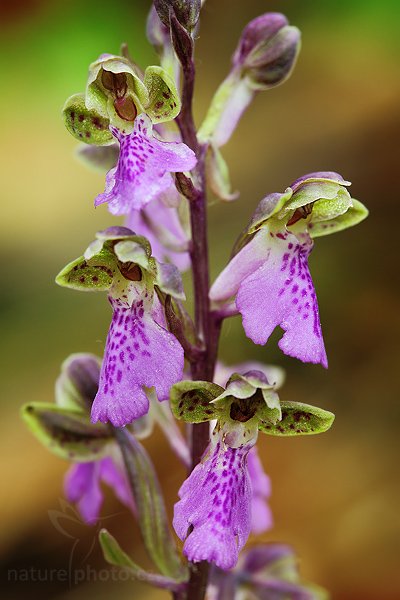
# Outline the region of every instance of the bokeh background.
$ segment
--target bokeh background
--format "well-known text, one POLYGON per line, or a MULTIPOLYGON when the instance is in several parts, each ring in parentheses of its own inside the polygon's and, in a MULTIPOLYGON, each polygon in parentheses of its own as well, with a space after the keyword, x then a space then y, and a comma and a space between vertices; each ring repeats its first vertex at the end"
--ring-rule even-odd
MULTIPOLYGON (((336 170, 353 182, 352 193, 370 208, 370 219, 355 229, 318 240, 311 261, 330 364, 329 371, 284 357, 276 346, 277 334, 267 348, 253 347, 245 337, 238 318, 224 327, 220 355, 229 364, 252 358, 285 366, 289 375, 281 398, 314 403, 337 413, 332 432, 314 439, 260 439, 263 462, 273 481, 272 508, 276 525, 262 540, 290 542, 299 554, 302 577, 327 587, 338 600, 393 600, 400 597, 398 459, 399 343, 400 327, 398 261, 398 225, 400 218, 398 188, 400 120, 399 111, 399 16, 397 0, 260 1, 206 0, 197 49, 198 80, 195 113, 200 121, 216 87, 228 71, 230 55, 245 23, 264 11, 281 11, 303 31, 303 48, 293 76, 285 85, 257 97, 224 153, 230 164, 234 187, 242 191, 238 203, 210 206, 210 236, 213 278, 226 263, 231 245, 261 197, 268 191, 281 191, 300 174, 317 170, 336 170)), ((100 581, 95 573, 105 567, 92 529, 76 523, 69 539, 52 525, 48 511, 59 510, 65 462, 47 453, 24 428, 18 415, 20 405, 27 400, 51 401, 60 363, 70 352, 85 351, 102 354, 110 313, 104 297, 61 290, 54 285, 54 276, 66 262, 79 255, 97 231, 113 222, 105 207, 93 210, 93 199, 103 186, 103 175, 88 170, 73 157, 76 144, 63 127, 59 112, 66 97, 84 89, 87 65, 102 52, 118 53, 120 41, 128 42, 132 56, 144 66, 157 60, 145 38, 144 23, 150 2, 118 0, 108 3, 93 0, 17 0, 1 3, 0 25, 2 214, 1 259, 1 413, 0 460, 2 479, 0 509, 0 549, 4 572, 4 598, 80 599, 109 597, 163 600, 167 595, 140 584, 100 581), (90 552, 83 564, 96 571, 83 582, 7 582, 8 569, 67 569, 74 539, 80 540, 72 560, 77 564, 90 552)), ((103 521, 142 566, 149 566, 140 544, 137 526, 125 511, 108 498, 103 521)), ((156 461, 170 511, 184 473, 158 433, 146 444, 156 461)))

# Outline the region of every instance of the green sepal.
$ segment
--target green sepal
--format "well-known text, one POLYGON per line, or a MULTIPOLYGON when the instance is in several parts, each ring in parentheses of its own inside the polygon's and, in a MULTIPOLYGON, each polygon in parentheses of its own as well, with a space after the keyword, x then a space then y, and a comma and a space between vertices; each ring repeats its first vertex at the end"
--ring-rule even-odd
POLYGON ((111 431, 108 427, 102 424, 92 424, 86 414, 82 411, 66 409, 50 403, 31 403, 23 406, 21 413, 23 419, 36 438, 55 455, 65 459, 77 462, 85 462, 97 460, 109 454, 109 444, 113 442, 111 431))
POLYGON ((202 423, 217 418, 220 412, 219 408, 211 402, 223 393, 224 389, 217 384, 204 381, 182 381, 173 385, 170 392, 171 409, 175 417, 180 420, 190 423, 202 423))
POLYGON ((87 144, 93 144, 99 146, 108 145, 113 143, 114 139, 109 129, 110 124, 109 119, 100 115, 96 110, 87 108, 85 104, 85 98, 83 94, 76 94, 68 98, 63 108, 63 117, 66 128, 76 139, 87 144))
POLYGON ((92 257, 89 261, 82 257, 75 260, 70 263, 65 267, 61 271, 57 276, 55 281, 60 286, 81 291, 106 291, 111 288, 113 281, 113 263, 105 261, 106 264, 92 264, 97 259, 101 262, 101 257, 105 257, 107 253, 102 250, 102 254, 100 253, 92 257))
POLYGON ((105 560, 110 564, 128 570, 135 580, 141 581, 160 588, 169 590, 173 592, 178 591, 182 588, 182 582, 157 574, 148 572, 140 567, 122 550, 117 541, 106 529, 102 529, 99 534, 99 540, 105 560))
POLYGON ((86 89, 85 102, 88 107, 95 110, 105 117, 110 119, 111 124, 126 132, 130 132, 133 128, 134 124, 134 120, 127 120, 120 117, 115 108, 115 102, 118 102, 117 95, 110 90, 105 88, 102 78, 104 71, 117 75, 125 76, 126 88, 122 94, 124 99, 134 103, 137 114, 144 112, 149 99, 146 87, 139 77, 136 67, 130 62, 128 58, 114 55, 102 55, 100 58, 92 63, 89 68, 89 75, 86 89))
POLYGON ((316 220, 316 216, 313 215, 314 209, 312 215, 312 220, 308 225, 310 236, 313 238, 319 237, 340 231, 356 225, 365 219, 369 213, 368 209, 360 202, 352 198, 351 200, 352 206, 343 214, 329 220, 321 221, 316 220))
POLYGON ((248 235, 252 235, 262 227, 268 219, 280 213, 280 212, 286 204, 292 198, 293 192, 291 188, 287 188, 284 193, 271 193, 261 200, 256 209, 253 215, 246 232, 248 235))
MULTIPOLYGON (((181 301, 171 296, 171 305, 174 317, 181 325, 182 331, 186 340, 194 346, 201 347, 201 341, 198 337, 195 326, 191 317, 187 311, 185 307, 181 301)), ((165 307, 166 305, 166 294, 160 294, 160 299, 165 307)))
POLYGON ((206 155, 206 172, 210 187, 214 194, 220 199, 224 201, 231 201, 236 200, 239 196, 239 191, 232 192, 229 170, 228 166, 217 146, 210 145, 206 155))
POLYGON ((282 419, 275 424, 270 421, 271 413, 269 408, 265 407, 258 411, 259 421, 259 430, 270 435, 281 436, 309 435, 326 432, 331 426, 335 417, 333 413, 307 404, 285 401, 281 401, 282 419))
POLYGON ((150 117, 154 123, 159 123, 173 120, 179 113, 181 109, 181 102, 173 79, 161 66, 150 66, 146 68, 144 79, 144 83, 147 89, 149 97, 149 101, 145 108, 146 112, 150 117))
POLYGON ((137 519, 147 551, 154 563, 163 575, 167 576, 180 581, 187 580, 187 567, 182 564, 176 548, 175 542, 168 525, 168 520, 160 486, 152 463, 146 451, 138 441, 124 429, 116 429, 115 434, 123 456, 124 462, 137 509, 137 519))
POLYGON ((85 353, 76 353, 71 355, 62 363, 61 372, 56 382, 55 389, 55 397, 56 405, 65 409, 76 410, 85 412, 89 415, 92 404, 97 392, 101 366, 101 359, 93 354, 85 353))
POLYGON ((309 204, 313 206, 310 220, 325 220, 333 218, 346 212, 351 205, 351 197, 346 188, 335 182, 327 181, 308 183, 303 185, 295 192, 290 200, 286 202, 282 209, 277 216, 278 219, 285 219, 298 208, 305 206, 309 204))
POLYGON ((117 144, 113 144, 106 146, 89 146, 85 144, 80 144, 74 153, 80 161, 88 167, 103 172, 110 171, 117 163, 119 155, 119 148, 117 144))

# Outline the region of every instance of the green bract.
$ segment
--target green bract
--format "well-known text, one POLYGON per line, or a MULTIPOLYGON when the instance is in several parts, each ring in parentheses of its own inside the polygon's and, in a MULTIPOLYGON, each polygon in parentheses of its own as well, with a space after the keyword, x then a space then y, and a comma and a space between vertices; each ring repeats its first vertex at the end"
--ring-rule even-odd
POLYGON ((210 144, 206 156, 206 172, 210 187, 214 194, 220 199, 224 201, 229 201, 236 200, 239 195, 239 191, 232 192, 230 179, 229 168, 220 151, 217 147, 210 144))
MULTIPOLYGON (((183 582, 187 577, 187 570, 180 560, 175 543, 168 526, 166 511, 156 474, 151 461, 146 451, 137 440, 124 429, 117 429, 115 434, 122 453, 130 484, 133 492, 138 515, 138 521, 145 544, 155 564, 163 575, 183 582)), ((117 549, 114 543, 114 560, 123 561, 125 567, 127 557, 122 558, 120 551, 116 554, 117 549)))
POLYGON ((105 116, 101 116, 96 110, 89 108, 85 105, 85 99, 83 94, 76 94, 68 98, 63 108, 63 116, 65 125, 68 130, 75 138, 88 144, 93 144, 99 146, 108 145, 112 143, 114 139, 109 129, 109 119, 105 116))
POLYGON ((98 536, 105 560, 112 565, 128 570, 134 579, 144 582, 154 586, 173 591, 179 590, 181 586, 178 581, 158 574, 147 572, 136 564, 121 548, 116 540, 107 530, 103 529, 98 536))

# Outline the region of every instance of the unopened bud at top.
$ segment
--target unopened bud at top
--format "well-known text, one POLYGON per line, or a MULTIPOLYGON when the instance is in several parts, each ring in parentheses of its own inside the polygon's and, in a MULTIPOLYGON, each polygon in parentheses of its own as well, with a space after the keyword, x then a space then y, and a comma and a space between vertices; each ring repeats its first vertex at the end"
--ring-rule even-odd
POLYGON ((150 42, 158 51, 163 50, 165 46, 171 44, 170 35, 168 27, 162 23, 153 4, 150 10, 147 21, 146 30, 147 37, 150 42))
POLYGON ((249 80, 255 89, 265 89, 280 84, 288 78, 292 70, 300 48, 300 31, 295 27, 289 26, 286 17, 279 13, 266 13, 253 20, 245 27, 238 46, 233 56, 234 67, 242 69, 243 75, 247 75, 249 80))
POLYGON ((162 23, 169 28, 170 26, 170 11, 173 11, 180 24, 189 32, 193 30, 197 23, 199 18, 201 6, 201 0, 154 0, 154 6, 162 23))

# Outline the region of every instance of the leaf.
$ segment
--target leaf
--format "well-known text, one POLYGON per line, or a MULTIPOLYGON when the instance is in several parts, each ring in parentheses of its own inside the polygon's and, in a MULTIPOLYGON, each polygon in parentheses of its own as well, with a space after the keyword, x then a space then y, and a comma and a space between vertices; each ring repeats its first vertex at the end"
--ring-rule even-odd
POLYGON ((133 576, 136 580, 148 583, 153 586, 172 591, 178 591, 183 588, 182 582, 157 574, 147 572, 137 565, 120 547, 118 543, 112 535, 106 529, 100 530, 99 538, 100 544, 106 561, 112 565, 121 567, 127 569, 133 576))
POLYGON ((144 79, 144 83, 147 88, 149 95, 149 102, 146 108, 146 112, 155 124, 172 120, 179 114, 181 107, 181 102, 174 82, 172 78, 162 67, 156 66, 150 66, 146 68, 144 79))
POLYGON ((63 116, 65 125, 68 131, 78 140, 87 144, 92 144, 100 146, 111 144, 114 139, 109 129, 109 120, 101 115, 94 109, 90 110, 85 106, 85 98, 83 94, 76 94, 68 98, 63 108, 63 116))
POLYGON ((137 509, 138 521, 145 545, 151 558, 162 574, 181 581, 185 580, 187 576, 187 568, 181 564, 174 540, 170 531, 165 507, 157 477, 151 461, 146 451, 138 441, 124 429, 115 429, 115 436, 120 447, 137 509))
POLYGON ((217 397, 224 392, 223 388, 216 384, 204 381, 182 381, 173 385, 170 392, 171 410, 176 418, 191 423, 202 423, 214 419, 219 412, 218 408, 210 403, 217 397))
POLYGON ((278 423, 274 424, 270 421, 271 410, 267 407, 258 411, 258 415, 260 419, 259 426, 259 430, 269 435, 282 436, 310 435, 325 432, 331 427, 335 417, 333 413, 319 408, 301 403, 284 401, 281 402, 282 418, 278 423))
POLYGON ((22 417, 29 428, 38 440, 54 454, 62 458, 79 462, 86 462, 96 460, 105 456, 109 453, 109 444, 113 442, 113 438, 110 429, 104 425, 92 424, 86 414, 80 411, 67 409, 48 403, 31 403, 22 406, 22 417))

